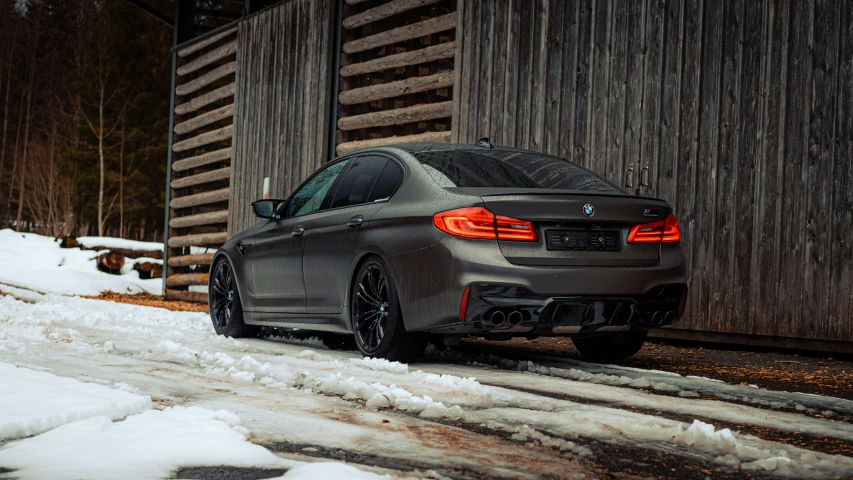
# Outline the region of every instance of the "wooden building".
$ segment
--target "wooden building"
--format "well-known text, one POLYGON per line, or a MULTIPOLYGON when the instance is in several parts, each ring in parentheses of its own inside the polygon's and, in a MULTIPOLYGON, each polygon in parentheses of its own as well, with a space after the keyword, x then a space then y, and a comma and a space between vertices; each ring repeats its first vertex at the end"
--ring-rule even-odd
POLYGON ((685 320, 660 335, 853 351, 853 2, 846 0, 291 0, 261 4, 248 1, 239 18, 196 37, 183 2, 178 2, 168 222, 167 296, 205 300, 205 293, 185 290, 205 283, 212 249, 253 222, 248 204, 261 196, 267 178, 271 197, 286 197, 310 172, 334 156, 367 146, 411 140, 470 142, 487 135, 495 143, 559 154, 601 174, 633 194, 661 197, 672 204, 683 228, 683 246, 689 262, 691 294, 685 320))

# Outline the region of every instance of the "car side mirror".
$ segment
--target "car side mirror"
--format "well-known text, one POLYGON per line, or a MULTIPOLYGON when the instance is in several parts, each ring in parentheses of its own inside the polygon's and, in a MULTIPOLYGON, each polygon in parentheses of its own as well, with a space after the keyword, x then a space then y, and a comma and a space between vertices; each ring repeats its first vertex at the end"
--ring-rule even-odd
POLYGON ((277 213, 278 207, 285 201, 281 200, 263 199, 254 201, 251 206, 253 214, 259 218, 268 219, 273 219, 277 218, 276 211, 277 213))

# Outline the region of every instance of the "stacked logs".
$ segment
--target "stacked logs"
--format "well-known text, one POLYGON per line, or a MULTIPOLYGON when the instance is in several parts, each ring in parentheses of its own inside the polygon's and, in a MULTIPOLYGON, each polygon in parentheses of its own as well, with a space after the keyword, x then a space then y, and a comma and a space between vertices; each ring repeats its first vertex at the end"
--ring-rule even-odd
MULTIPOLYGON (((147 258, 163 260, 163 251, 154 251, 138 250, 118 248, 107 248, 103 246, 85 247, 80 245, 74 236, 66 236, 61 239, 60 248, 79 248, 83 250, 101 251, 108 250, 96 257, 96 266, 99 271, 115 275, 120 275, 127 258, 137 259, 142 258, 147 258)), ((137 262, 133 265, 132 269, 138 272, 140 279, 162 278, 163 274, 163 268, 160 263, 146 261, 142 262, 137 262)))

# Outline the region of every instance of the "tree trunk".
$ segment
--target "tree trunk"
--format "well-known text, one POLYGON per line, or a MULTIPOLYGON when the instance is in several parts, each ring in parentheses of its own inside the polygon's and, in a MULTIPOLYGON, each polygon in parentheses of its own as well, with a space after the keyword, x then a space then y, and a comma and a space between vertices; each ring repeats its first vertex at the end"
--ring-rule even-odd
POLYGON ((98 142, 99 166, 100 173, 99 184, 98 211, 98 236, 104 237, 104 224, 103 211, 104 195, 105 173, 104 148, 104 92, 105 86, 102 82, 100 93, 99 109, 98 142))
MULTIPOLYGON (((15 142, 13 153, 13 169, 9 181, 9 191, 7 199, 5 212, 8 214, 10 213, 15 181, 17 177, 17 172, 19 163, 19 152, 21 128, 23 124, 23 118, 24 110, 22 107, 19 111, 19 116, 17 124, 15 142)), ((23 94, 22 96, 22 104, 23 102, 23 94)))
POLYGON ((7 132, 8 124, 9 102, 11 87, 11 76, 13 68, 10 66, 8 69, 5 94, 3 127, 2 132, 2 141, 0 141, 0 182, 2 182, 2 175, 5 161, 6 145, 7 132))
POLYGON ((21 227, 26 181, 26 168, 28 160, 28 150, 29 132, 31 115, 32 93, 32 89, 30 88, 27 95, 27 104, 25 125, 24 132, 24 140, 23 149, 19 171, 18 200, 16 219, 16 231, 20 231, 21 227))

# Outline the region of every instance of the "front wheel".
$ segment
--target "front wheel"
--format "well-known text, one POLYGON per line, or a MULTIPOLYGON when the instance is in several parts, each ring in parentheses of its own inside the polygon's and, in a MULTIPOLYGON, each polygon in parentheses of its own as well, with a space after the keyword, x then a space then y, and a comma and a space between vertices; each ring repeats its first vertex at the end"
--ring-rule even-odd
POLYGON ((425 335, 417 332, 407 332, 404 325, 397 291, 390 270, 382 259, 372 256, 359 269, 352 293, 350 313, 357 348, 364 356, 383 358, 391 361, 410 362, 418 359, 423 353, 427 343, 425 335))
POLYGON ((245 324, 243 320, 243 311, 232 267, 229 261, 223 257, 215 264, 209 282, 209 309, 212 322, 217 334, 235 338, 246 337, 257 337, 261 327, 245 324))
POLYGON ((572 338, 573 343, 582 356, 595 360, 604 361, 609 361, 618 360, 630 357, 637 353, 643 346, 647 337, 647 331, 641 331, 622 334, 605 334, 589 338, 572 338))

